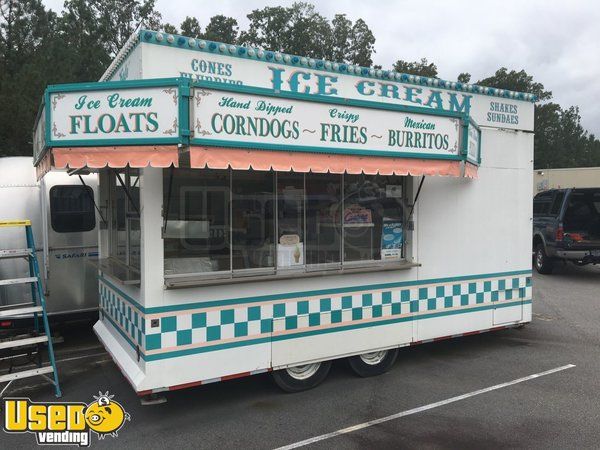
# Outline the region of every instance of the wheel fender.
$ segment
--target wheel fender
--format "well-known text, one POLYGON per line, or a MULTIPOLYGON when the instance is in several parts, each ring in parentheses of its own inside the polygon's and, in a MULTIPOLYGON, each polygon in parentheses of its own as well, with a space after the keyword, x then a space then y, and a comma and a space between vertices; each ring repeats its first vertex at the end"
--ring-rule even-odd
POLYGON ((547 247, 544 237, 541 233, 537 232, 539 233, 534 233, 533 238, 533 248, 535 251, 535 246, 536 248, 538 242, 541 242, 544 247, 545 252, 547 247))

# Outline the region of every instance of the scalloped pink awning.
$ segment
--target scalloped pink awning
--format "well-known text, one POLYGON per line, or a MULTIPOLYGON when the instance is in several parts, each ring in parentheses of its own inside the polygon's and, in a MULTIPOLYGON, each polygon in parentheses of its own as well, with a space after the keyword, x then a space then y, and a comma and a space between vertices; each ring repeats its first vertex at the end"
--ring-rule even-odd
POLYGON ((173 166, 178 167, 178 150, 177 146, 117 146, 113 147, 90 147, 56 148, 52 149, 53 161, 53 166, 58 169, 71 168, 69 169, 86 167, 93 168, 102 168, 106 167, 115 168, 122 168, 128 166, 136 168, 150 167, 159 167, 163 168, 173 166))
MULTIPOLYGON (((295 172, 367 174, 392 175, 437 176, 477 178, 477 166, 459 161, 427 159, 311 153, 287 151, 276 151, 215 147, 193 146, 190 150, 190 164, 192 168, 200 168, 269 171, 295 172)), ((179 154, 177 146, 116 146, 114 147, 95 147, 53 148, 37 166, 38 177, 42 177, 52 166, 58 169, 95 168, 122 168, 127 166, 141 168, 150 166, 162 168, 179 166, 179 154)))
POLYGON ((278 151, 272 151, 232 148, 192 146, 190 150, 190 163, 192 168, 226 169, 230 167, 235 170, 284 171, 323 173, 334 173, 396 175, 411 175, 415 176, 428 175, 477 178, 477 166, 466 164, 465 171, 461 170, 461 162, 444 160, 383 157, 379 156, 365 156, 278 151))

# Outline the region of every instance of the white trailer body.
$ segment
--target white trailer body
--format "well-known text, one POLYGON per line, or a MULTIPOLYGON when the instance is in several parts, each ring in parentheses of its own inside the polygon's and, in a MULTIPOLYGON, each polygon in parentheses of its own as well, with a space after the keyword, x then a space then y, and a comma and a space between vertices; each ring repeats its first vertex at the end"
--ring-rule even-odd
POLYGON ((99 205, 109 222, 100 232, 99 288, 101 317, 94 330, 138 394, 146 394, 474 333, 522 325, 531 321, 531 205, 533 146, 533 95, 393 73, 142 30, 133 36, 99 83, 50 87, 47 91, 36 162, 39 171, 82 167, 99 172, 99 205), (127 217, 124 226, 117 225, 116 216, 127 217))

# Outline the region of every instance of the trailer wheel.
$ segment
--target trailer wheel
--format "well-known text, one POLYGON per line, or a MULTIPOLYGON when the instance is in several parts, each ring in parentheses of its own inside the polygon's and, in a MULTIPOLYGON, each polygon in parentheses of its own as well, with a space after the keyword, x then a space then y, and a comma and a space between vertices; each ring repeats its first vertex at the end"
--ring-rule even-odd
POLYGON ((534 264, 537 272, 541 274, 551 274, 553 270, 554 265, 554 261, 547 256, 544 247, 543 243, 539 243, 536 247, 535 257, 534 264))
POLYGON ((393 349, 371 352, 351 357, 348 358, 348 362, 352 370, 360 377, 367 377, 380 375, 390 370, 397 358, 398 352, 398 348, 393 349))
POLYGON ((276 384, 284 391, 290 393, 298 392, 314 388, 324 381, 331 367, 331 361, 320 362, 302 365, 279 370, 273 372, 272 376, 276 384))

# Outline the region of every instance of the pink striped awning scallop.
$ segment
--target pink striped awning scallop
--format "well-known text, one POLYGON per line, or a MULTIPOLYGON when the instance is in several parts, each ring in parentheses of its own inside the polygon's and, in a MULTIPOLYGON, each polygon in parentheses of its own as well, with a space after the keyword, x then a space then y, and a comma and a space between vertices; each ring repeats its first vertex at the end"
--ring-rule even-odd
MULTIPOLYGON (((368 156, 281 151, 199 146, 191 146, 190 151, 190 164, 192 168, 200 168, 269 171, 296 172, 396 175, 465 177, 477 179, 477 166, 459 161, 378 156, 368 156)), ((62 169, 90 168, 157 167, 162 168, 179 166, 179 154, 177 146, 115 146, 113 147, 87 147, 53 148, 39 165, 38 177, 48 171, 50 160, 53 168, 62 169)))
POLYGON ((462 161, 408 158, 400 158, 380 156, 367 156, 313 153, 286 151, 272 151, 248 149, 194 146, 190 148, 190 164, 192 168, 201 168, 247 170, 267 171, 271 170, 284 172, 291 171, 297 172, 367 174, 393 175, 434 176, 466 177, 477 178, 477 167, 473 166, 468 169, 461 170, 462 161))
POLYGON ((128 166, 135 168, 152 167, 163 167, 178 166, 178 150, 177 146, 172 145, 170 146, 125 146, 103 147, 88 147, 52 148, 53 164, 54 167, 60 169, 68 168, 72 169, 85 167, 92 168, 122 168, 128 166))

